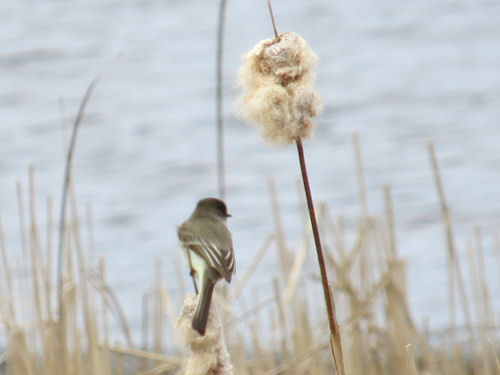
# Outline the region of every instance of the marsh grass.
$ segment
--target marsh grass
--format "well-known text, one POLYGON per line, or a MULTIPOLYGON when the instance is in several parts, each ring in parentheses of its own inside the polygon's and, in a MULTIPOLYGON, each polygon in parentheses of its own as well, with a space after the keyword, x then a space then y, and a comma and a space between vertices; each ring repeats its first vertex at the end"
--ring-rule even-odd
MULTIPOLYGON (((342 334, 346 374, 500 374, 497 322, 492 304, 490 286, 486 280, 485 252, 483 234, 479 228, 467 243, 467 257, 461 260, 457 251, 449 250, 455 241, 450 230, 452 221, 446 203, 435 152, 429 148, 443 215, 443 227, 449 235, 446 244, 435 244, 435 251, 442 249, 443 257, 448 256, 448 286, 449 328, 439 333, 416 325, 409 306, 406 262, 399 254, 395 217, 390 186, 384 186, 381 192, 386 208, 379 214, 370 214, 367 207, 359 138, 354 136, 353 141, 357 164, 355 168, 359 183, 360 213, 355 219, 334 215, 324 202, 316 207, 328 271, 336 297, 336 308, 342 334), (455 317, 458 309, 469 310, 464 326, 459 326, 455 317), (459 270, 468 269, 470 283, 460 282, 459 270)), ((141 343, 134 342, 127 316, 107 281, 105 259, 89 262, 89 250, 92 246, 91 209, 85 208, 85 218, 81 218, 73 191, 69 191, 62 294, 62 315, 58 314, 57 284, 53 277, 53 200, 46 199, 46 218, 36 218, 35 171, 30 167, 26 200, 22 184, 18 184, 21 233, 25 247, 19 260, 8 252, 0 220, 0 312, 3 349, 0 353, 1 373, 12 375, 55 375, 66 374, 125 375, 134 374, 149 375, 174 373, 179 370, 186 354, 182 347, 172 356, 164 354, 166 342, 175 342, 175 337, 165 337, 166 326, 173 327, 180 306, 174 306, 163 280, 161 259, 157 260, 153 286, 136 305, 143 310, 141 343), (109 336, 112 319, 119 324, 119 338, 109 336)), ((226 339, 236 374, 329 374, 334 372, 327 338, 328 327, 321 298, 322 290, 314 262, 310 260, 314 252, 311 229, 304 217, 303 238, 295 249, 287 240, 281 219, 277 190, 270 181, 270 193, 275 226, 228 293, 219 293, 216 300, 223 315, 226 339), (277 252, 279 261, 278 274, 270 275, 265 297, 258 288, 244 294, 252 274, 270 251, 277 252), (248 306, 243 313, 236 315, 230 307, 236 304, 248 306)), ((179 276, 179 285, 171 286, 186 290, 179 276)))

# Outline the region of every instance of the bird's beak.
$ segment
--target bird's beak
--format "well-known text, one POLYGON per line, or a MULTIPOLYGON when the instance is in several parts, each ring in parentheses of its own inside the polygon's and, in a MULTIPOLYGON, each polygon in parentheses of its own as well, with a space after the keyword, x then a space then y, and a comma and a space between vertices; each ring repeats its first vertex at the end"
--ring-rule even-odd
POLYGON ((227 217, 232 217, 232 215, 227 213, 226 216, 227 217))

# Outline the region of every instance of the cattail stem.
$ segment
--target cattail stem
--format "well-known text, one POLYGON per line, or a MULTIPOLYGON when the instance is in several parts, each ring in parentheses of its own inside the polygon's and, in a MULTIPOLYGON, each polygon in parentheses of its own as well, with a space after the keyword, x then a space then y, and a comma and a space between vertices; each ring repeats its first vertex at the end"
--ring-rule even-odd
POLYGON ((219 6, 218 20, 217 41, 216 66, 216 111, 217 133, 217 161, 218 183, 218 189, 219 197, 223 200, 225 200, 225 171, 224 148, 224 129, 223 106, 223 53, 224 45, 223 41, 225 28, 226 0, 221 0, 219 6))
POLYGON ((342 375, 345 375, 342 353, 341 337, 335 315, 335 311, 334 304, 329 286, 324 257, 314 207, 306 166, 302 142, 302 141, 299 137, 296 142, 301 172, 307 203, 317 254, 325 300, 327 310, 329 325, 331 336, 331 347, 337 372, 342 375))
MULTIPOLYGON (((345 375, 342 351, 341 338, 335 315, 335 308, 331 292, 329 286, 325 263, 315 211, 309 182, 301 137, 299 135, 289 139, 294 139, 297 147, 300 166, 302 177, 310 219, 313 234, 316 248, 321 277, 327 311, 330 333, 330 344, 337 373, 340 375, 345 375)), ((277 29, 273 11, 272 9, 271 0, 267 0, 268 7, 271 19, 276 40, 280 39, 277 29)))
POLYGON ((279 34, 278 33, 275 19, 272 7, 271 0, 268 0, 267 2, 273 27, 273 30, 276 38, 279 38, 279 34))

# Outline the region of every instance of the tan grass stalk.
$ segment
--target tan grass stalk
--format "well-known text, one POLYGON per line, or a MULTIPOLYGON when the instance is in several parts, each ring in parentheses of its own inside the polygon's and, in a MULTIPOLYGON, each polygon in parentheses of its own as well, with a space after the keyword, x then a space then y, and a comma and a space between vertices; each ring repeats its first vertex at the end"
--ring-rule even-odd
POLYGON ((325 350, 330 346, 326 341, 322 343, 318 344, 309 349, 297 356, 292 360, 266 372, 262 375, 276 375, 282 373, 295 367, 302 362, 309 359, 312 356, 316 355, 316 354, 325 350))
POLYGON ((392 257, 397 257, 397 244, 395 227, 394 222, 394 211, 393 207, 391 187, 388 184, 383 186, 384 192, 384 197, 386 216, 389 238, 389 247, 390 253, 392 257))
MULTIPOLYGON (((260 341, 260 336, 259 327, 262 327, 261 323, 259 319, 259 314, 255 314, 252 319, 249 323, 249 330, 251 338, 252 346, 252 352, 254 359, 254 363, 253 370, 257 373, 262 373, 266 367, 264 358, 265 354, 260 341)), ((258 307, 260 304, 257 286, 252 289, 253 305, 258 307)))
POLYGON ((300 274, 304 264, 308 250, 308 243, 309 235, 304 240, 300 245, 293 264, 288 274, 288 278, 283 298, 280 302, 286 311, 295 293, 300 274))
POLYGON ((407 372, 405 372, 409 375, 416 375, 418 374, 415 361, 415 357, 413 349, 413 347, 411 344, 407 344, 405 347, 406 352, 407 356, 407 372))
MULTIPOLYGON (((308 308, 307 293, 302 296, 297 296, 294 301, 294 308, 293 308, 295 324, 295 329, 293 333, 295 357, 299 356, 314 345, 315 338, 313 338, 311 323, 309 319, 309 310, 308 308)), ((315 357, 311 356, 300 364, 295 372, 296 374, 304 374, 304 365, 312 372, 311 360, 315 357)))
POLYGON ((243 336, 240 332, 237 332, 235 341, 232 343, 231 347, 232 351, 231 356, 233 360, 236 374, 246 375, 249 374, 248 367, 249 367, 245 349, 245 344, 243 336))
POLYGON ((176 367, 170 364, 162 364, 150 370, 144 371, 137 373, 137 375, 159 375, 167 373, 167 371, 171 370, 176 367))
MULTIPOLYGON (((279 324, 279 317, 277 317, 278 312, 276 307, 273 307, 268 310, 268 314, 269 332, 271 332, 271 337, 267 345, 267 349, 268 361, 267 368, 273 368, 279 364, 278 354, 279 346, 278 341, 281 341, 281 336, 279 333, 280 329, 279 324)), ((276 278, 272 279, 276 281, 276 278)))
MULTIPOLYGON (((472 356, 472 361, 476 361, 476 356, 478 365, 481 358, 481 366, 483 375, 491 375, 492 371, 489 352, 489 346, 487 341, 488 327, 494 326, 490 319, 488 297, 488 292, 486 284, 484 263, 483 258, 482 242, 480 229, 476 228, 475 234, 476 240, 475 246, 469 243, 468 250, 470 271, 472 283, 472 287, 474 302, 479 330, 479 339, 480 345, 471 348, 472 356)), ((494 330, 491 334, 495 334, 494 330)))
POLYGON ((95 265, 95 239, 94 228, 93 209, 91 204, 87 203, 85 206, 86 230, 87 228, 87 241, 89 250, 88 253, 88 259, 89 257, 88 263, 91 265, 95 265))
POLYGON ((174 311, 174 307, 172 303, 172 299, 167 289, 162 285, 160 292, 161 294, 161 298, 164 308, 166 314, 172 327, 175 327, 176 319, 176 317, 174 311))
POLYGON ((359 199, 361 203, 361 211, 363 215, 367 215, 368 211, 367 206, 366 190, 364 174, 363 169, 363 165, 360 142, 359 133, 355 132, 352 136, 353 140, 353 144, 354 154, 356 163, 356 172, 358 184, 358 191, 359 199))
POLYGON ((17 321, 15 308, 13 298, 13 287, 11 266, 9 262, 9 255, 8 257, 5 241, 5 236, 1 216, 0 217, 0 249, 2 269, 2 273, 5 282, 6 288, 4 297, 6 297, 8 301, 7 304, 1 302, 1 306, 4 307, 7 305, 3 312, 4 324, 7 331, 8 332, 12 330, 11 324, 15 326, 17 321))
POLYGON ((475 256, 475 249, 471 241, 467 241, 467 250, 470 277, 471 281, 472 300, 476 315, 476 320, 479 327, 486 323, 484 322, 483 307, 480 296, 480 288, 478 278, 477 268, 475 256))
POLYGON ((270 196, 275 231, 277 243, 278 257, 280 263, 281 271, 281 275, 287 275, 289 271, 291 264, 291 257, 289 253, 285 235, 282 223, 281 214, 279 203, 278 196, 274 179, 271 176, 268 180, 268 184, 270 196))
POLYGON ((34 306, 36 322, 37 327, 42 327, 42 317, 41 296, 40 273, 41 257, 40 255, 41 249, 37 226, 35 211, 35 193, 34 170, 33 166, 29 166, 29 206, 30 228, 30 242, 31 276, 34 306))
POLYGON ((98 339, 97 329, 95 317, 93 313, 94 309, 92 305, 88 288, 87 269, 80 233, 80 224, 74 189, 71 185, 70 190, 70 201, 72 217, 72 231, 76 253, 76 258, 78 267, 79 285, 81 302, 83 309, 83 313, 87 343, 86 350, 88 357, 87 365, 90 372, 97 375, 99 366, 97 353, 98 339))
MULTIPOLYGON (((323 210, 323 219, 328 229, 328 232, 331 233, 331 237, 333 237, 333 241, 335 248, 339 254, 341 259, 346 259, 345 229, 345 225, 343 216, 339 216, 335 222, 325 204, 325 210, 323 210)), ((327 256, 332 255, 327 252, 327 256)))
POLYGON ((251 276, 256 269, 262 259, 267 252, 271 244, 276 240, 276 234, 272 234, 267 236, 264 242, 257 253, 255 255, 250 263, 246 268, 242 275, 233 289, 228 298, 228 302, 230 303, 237 299, 247 284, 251 276))
POLYGON ((58 372, 62 374, 68 371, 68 366, 65 353, 67 349, 66 332, 67 327, 64 295, 64 277, 63 272, 65 268, 66 261, 65 253, 67 223, 66 222, 66 215, 67 197, 69 192, 72 166, 73 157, 76 144, 77 133, 82 120, 83 119, 86 106, 95 86, 100 78, 102 73, 95 77, 88 87, 81 102, 73 125, 71 138, 67 149, 64 174, 62 190, 61 205, 60 213, 57 263, 58 317, 57 337, 58 341, 58 351, 63 354, 60 361, 58 362, 59 368, 58 372))
POLYGON ((486 336, 486 338, 490 348, 490 350, 494 359, 494 366, 496 369, 498 374, 499 372, 500 374, 500 360, 496 349, 489 336, 486 336))
POLYGON ((298 204, 299 211, 301 219, 301 227, 306 227, 310 222, 305 195, 303 193, 303 183, 300 178, 297 178, 296 188, 298 204))
POLYGON ((162 265, 161 258, 157 256, 155 266, 156 272, 155 276, 154 293, 153 291, 154 299, 153 297, 154 305, 154 314, 153 325, 154 329, 153 344, 153 350, 156 352, 163 352, 163 345, 162 341, 163 335, 163 304, 161 292, 162 284, 162 265))
POLYGON ((251 308, 232 320, 227 326, 227 329, 232 329, 239 324, 247 320, 273 304, 277 302, 274 296, 270 296, 251 308))
MULTIPOLYGON (((109 345, 109 318, 107 312, 107 304, 106 298, 104 293, 99 293, 101 294, 100 303, 101 301, 102 318, 101 316, 102 322, 102 330, 103 336, 102 334, 103 341, 105 345, 109 345)), ((96 278, 97 280, 97 285, 107 285, 106 276, 106 263, 105 259, 101 258, 98 262, 98 274, 96 278)))
MULTIPOLYGON (((493 247, 494 255, 495 256, 497 269, 500 269, 500 230, 496 230, 494 233, 494 240, 493 238, 494 243, 493 247)), ((497 272, 497 282, 499 286, 500 284, 500 272, 497 272)))
POLYGON ((36 359, 32 356, 31 356, 27 345, 25 332, 18 330, 12 334, 9 343, 9 350, 8 354, 9 360, 9 375, 30 375, 35 374, 36 364, 36 359))
POLYGON ((289 354, 287 339, 287 333, 288 333, 286 316, 285 311, 281 302, 282 300, 282 294, 278 278, 276 276, 273 280, 273 283, 275 298, 277 302, 278 318, 280 333, 280 338, 281 354, 284 362, 288 362, 290 357, 289 354))
POLYGON ((46 300, 46 313, 48 318, 51 319, 53 318, 52 301, 50 297, 52 290, 52 282, 51 280, 52 276, 53 246, 52 238, 53 222, 52 218, 53 208, 53 203, 51 197, 47 197, 46 204, 46 224, 47 228, 46 235, 46 249, 45 253, 44 276, 43 275, 44 283, 44 290, 47 297, 46 300))
MULTIPOLYGON (((28 172, 28 198, 29 220, 29 242, 30 268, 29 267, 31 286, 31 308, 34 319, 34 329, 26 331, 26 335, 29 345, 27 349, 37 354, 39 350, 37 332, 41 331, 43 326, 42 298, 41 271, 41 246, 38 232, 37 219, 36 220, 34 169, 30 164, 28 172)), ((41 364, 35 360, 33 370, 35 373, 41 370, 41 364)))
MULTIPOLYGON (((148 350, 149 330, 149 324, 150 318, 149 313, 150 293, 143 293, 142 298, 142 310, 141 333, 141 346, 140 346, 142 350, 146 351, 148 350)), ((148 360, 143 358, 140 362, 140 369, 143 370, 147 368, 148 364, 148 360)))
POLYGON ((22 186, 20 181, 17 181, 16 184, 17 202, 18 208, 19 222, 20 234, 21 244, 23 259, 28 259, 27 240, 25 217, 22 186))
MULTIPOLYGON (((63 284, 64 247, 65 239, 66 211, 67 197, 70 185, 72 164, 76 143, 77 135, 80 125, 83 119, 86 107, 94 88, 99 80, 103 72, 101 72, 92 80, 85 93, 81 102, 73 125, 71 139, 67 151, 62 192, 59 229, 58 254, 58 266, 57 270, 58 284, 58 291, 60 295, 62 294, 63 284)), ((62 301, 59 299, 59 310, 61 310, 62 301)))
MULTIPOLYGON (((454 279, 456 274, 458 285, 459 295, 461 299, 461 304, 468 328, 472 326, 472 322, 468 299, 456 249, 453 232, 451 218, 443 187, 437 159, 435 152, 433 143, 429 141, 428 146, 436 186, 440 203, 442 216, 445 227, 445 233, 447 241, 448 253, 449 296, 450 314, 450 320, 452 328, 452 336, 456 338, 456 319, 454 289, 455 291, 454 279)), ((471 336, 471 343, 473 343, 473 339, 471 336)))
POLYGON ((129 347, 134 347, 133 342, 127 317, 116 295, 109 285, 107 284, 106 280, 99 276, 90 272, 87 272, 88 280, 95 289, 103 296, 103 300, 107 308, 114 314, 117 321, 126 340, 129 347))
POLYGON ((111 352, 123 355, 135 357, 139 358, 143 358, 159 362, 164 362, 167 364, 174 366, 180 366, 183 361, 179 358, 165 355, 161 353, 150 352, 137 349, 121 347, 122 346, 114 346, 100 345, 98 349, 104 350, 108 350, 111 352))
POLYGON ((494 318, 493 309, 491 304, 491 300, 490 293, 487 280, 487 274, 486 270, 484 253, 481 228, 477 227, 475 231, 476 253, 477 263, 478 277, 479 289, 481 297, 481 304, 483 308, 484 316, 484 320, 485 326, 490 326, 494 325, 494 318))
POLYGON ((178 257, 174 261, 174 268, 177 281, 177 285, 178 291, 179 296, 183 296, 186 295, 186 287, 184 279, 184 265, 178 257))

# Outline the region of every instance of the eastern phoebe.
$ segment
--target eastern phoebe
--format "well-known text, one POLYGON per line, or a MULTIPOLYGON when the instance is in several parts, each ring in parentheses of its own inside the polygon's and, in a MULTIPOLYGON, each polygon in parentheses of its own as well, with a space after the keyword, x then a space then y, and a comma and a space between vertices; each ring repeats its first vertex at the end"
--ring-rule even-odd
POLYGON ((226 219, 231 216, 227 212, 225 202, 215 198, 206 198, 199 201, 195 209, 189 218, 179 226, 177 231, 181 246, 186 257, 191 270, 191 275, 198 279, 200 283, 199 296, 191 326, 203 336, 205 332, 214 286, 221 278, 225 278, 227 282, 231 282, 232 275, 235 271, 235 264, 232 237, 225 223, 226 219))

